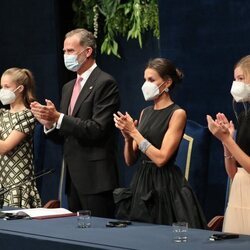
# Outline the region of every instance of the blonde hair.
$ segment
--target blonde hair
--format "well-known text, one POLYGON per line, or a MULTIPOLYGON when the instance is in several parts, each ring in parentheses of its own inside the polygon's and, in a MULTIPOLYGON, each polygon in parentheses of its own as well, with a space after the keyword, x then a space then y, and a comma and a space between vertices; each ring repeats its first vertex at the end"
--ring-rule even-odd
POLYGON ((13 67, 15 68, 10 68, 5 71, 2 75, 2 77, 5 75, 7 75, 11 77, 12 81, 16 83, 17 87, 21 85, 24 87, 22 95, 24 104, 26 108, 30 108, 30 103, 36 100, 35 95, 35 83, 33 75, 31 71, 25 68, 21 68, 13 67))
POLYGON ((245 77, 246 78, 250 81, 250 55, 248 55, 242 58, 235 64, 234 69, 237 69, 235 68, 240 67, 242 70, 245 77))

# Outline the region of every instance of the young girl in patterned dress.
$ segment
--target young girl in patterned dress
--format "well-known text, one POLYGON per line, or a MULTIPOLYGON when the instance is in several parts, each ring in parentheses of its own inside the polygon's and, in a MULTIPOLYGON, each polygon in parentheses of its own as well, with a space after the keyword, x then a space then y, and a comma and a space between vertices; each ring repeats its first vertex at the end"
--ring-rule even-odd
POLYGON ((9 190, 1 198, 2 201, 0 205, 12 207, 30 208, 39 207, 41 206, 41 202, 36 185, 35 181, 28 181, 34 176, 33 153, 33 135, 35 124, 35 119, 29 108, 31 102, 35 100, 34 93, 34 79, 32 74, 28 69, 10 68, 4 72, 1 78, 0 100, 3 105, 9 105, 9 109, 3 108, 0 109, 0 186, 2 191, 9 190), (20 185, 21 181, 25 184, 20 185))

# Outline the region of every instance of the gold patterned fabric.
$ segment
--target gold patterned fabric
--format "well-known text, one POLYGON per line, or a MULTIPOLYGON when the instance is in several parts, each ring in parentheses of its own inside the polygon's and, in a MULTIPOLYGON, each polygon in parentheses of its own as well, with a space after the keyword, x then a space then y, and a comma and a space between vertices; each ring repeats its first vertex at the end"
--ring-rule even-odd
POLYGON ((0 155, 0 185, 5 191, 10 187, 14 187, 9 192, 5 193, 4 198, 4 206, 19 207, 26 208, 41 207, 41 202, 40 197, 37 189, 35 181, 27 182, 21 186, 15 187, 17 185, 21 182, 31 178, 34 176, 33 153, 33 135, 35 124, 35 119, 33 115, 30 110, 26 109, 20 112, 12 113, 8 110, 4 109, 0 109, 0 140, 5 140, 10 134, 14 130, 16 130, 26 134, 27 135, 23 141, 8 153, 4 155, 0 155))

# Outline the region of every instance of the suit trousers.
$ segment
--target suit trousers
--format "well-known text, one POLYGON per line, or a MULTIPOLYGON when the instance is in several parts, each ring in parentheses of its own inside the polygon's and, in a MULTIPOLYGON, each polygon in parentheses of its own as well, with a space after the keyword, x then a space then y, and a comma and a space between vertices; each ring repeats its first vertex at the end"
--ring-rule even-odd
POLYGON ((68 183, 67 194, 69 210, 73 212, 76 212, 80 210, 91 210, 91 216, 110 218, 114 218, 115 204, 114 205, 113 194, 113 190, 111 190, 99 193, 93 194, 79 194, 71 180, 67 180, 69 181, 68 183))

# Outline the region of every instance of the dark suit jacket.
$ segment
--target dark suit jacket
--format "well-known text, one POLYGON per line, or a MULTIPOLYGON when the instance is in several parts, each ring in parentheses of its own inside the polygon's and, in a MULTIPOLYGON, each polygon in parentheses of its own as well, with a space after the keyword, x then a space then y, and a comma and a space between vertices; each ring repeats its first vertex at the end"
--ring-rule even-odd
POLYGON ((76 188, 80 194, 91 194, 98 193, 114 189, 118 184, 117 156, 116 151, 117 143, 116 139, 117 131, 114 125, 113 114, 118 111, 120 102, 119 99, 118 87, 113 77, 96 67, 85 84, 76 102, 75 107, 71 116, 67 115, 74 84, 76 79, 73 80, 64 85, 62 92, 61 107, 61 112, 65 114, 59 132, 64 138, 64 159, 68 174, 70 174, 72 180, 76 188))

